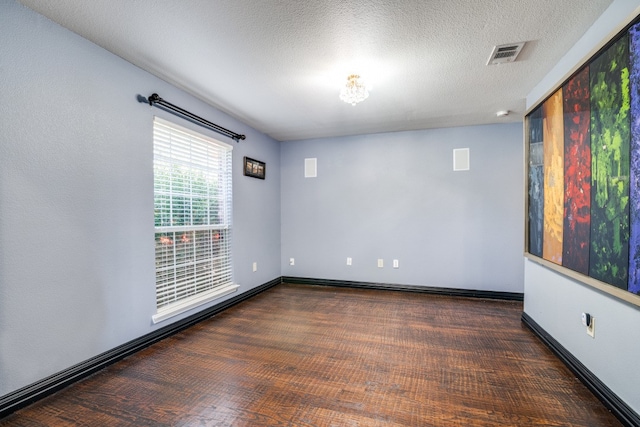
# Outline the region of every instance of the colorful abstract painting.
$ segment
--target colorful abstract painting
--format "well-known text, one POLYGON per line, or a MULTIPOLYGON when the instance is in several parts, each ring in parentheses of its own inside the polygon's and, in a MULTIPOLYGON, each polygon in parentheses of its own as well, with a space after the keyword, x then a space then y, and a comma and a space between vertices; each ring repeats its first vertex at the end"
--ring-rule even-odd
POLYGON ((544 189, 543 170, 543 137, 542 114, 542 108, 539 107, 529 115, 529 178, 528 201, 529 209, 528 213, 529 229, 529 253, 537 256, 542 257, 543 226, 544 214, 543 193, 544 189))
POLYGON ((564 203, 564 144, 562 90, 560 89, 545 101, 542 106, 543 114, 543 135, 544 200, 544 222, 543 245, 543 258, 558 264, 562 264, 562 250, 564 203))
POLYGON ((562 265, 583 274, 587 275, 589 270, 590 233, 591 173, 590 120, 589 68, 586 67, 566 83, 563 88, 564 136, 564 205, 563 246, 562 265))
POLYGON ((628 35, 624 35, 590 63, 591 121, 592 182, 591 191, 591 224, 589 268, 589 275, 594 278, 626 290, 628 278, 629 246, 629 225, 630 123, 629 58, 628 35))
POLYGON ((631 117, 630 176, 630 217, 629 270, 628 291, 640 295, 640 24, 636 24, 629 30, 630 44, 630 83, 631 117))

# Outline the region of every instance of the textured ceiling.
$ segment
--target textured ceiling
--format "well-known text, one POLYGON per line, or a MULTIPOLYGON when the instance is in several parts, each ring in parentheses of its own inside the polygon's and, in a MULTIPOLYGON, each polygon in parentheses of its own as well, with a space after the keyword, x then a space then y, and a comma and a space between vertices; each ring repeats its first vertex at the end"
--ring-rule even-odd
POLYGON ((174 1, 152 0, 21 0, 22 3, 121 57, 179 87, 278 140, 286 140, 515 121, 521 121, 528 93, 610 4, 612 0, 321 0, 190 0, 174 1), (339 89, 351 72, 364 76, 372 87, 369 98, 355 107, 338 100, 339 89), (517 62, 490 66, 485 65, 494 45, 528 41, 517 62), (496 118, 497 110, 511 110, 509 117, 496 118))

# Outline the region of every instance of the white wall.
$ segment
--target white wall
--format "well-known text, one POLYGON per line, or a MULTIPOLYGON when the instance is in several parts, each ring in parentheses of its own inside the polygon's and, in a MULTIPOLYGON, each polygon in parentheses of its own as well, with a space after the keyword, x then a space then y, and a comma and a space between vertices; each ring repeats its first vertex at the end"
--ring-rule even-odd
MULTIPOLYGON (((622 301, 546 268, 532 261, 525 260, 525 312, 578 359, 636 412, 640 412, 640 372, 637 368, 637 362, 640 351, 640 308, 622 301), (596 339, 589 337, 581 323, 581 312, 588 312, 596 317, 596 339)), ((532 107, 546 93, 563 81, 572 69, 605 41, 639 12, 640 1, 635 0, 615 0, 582 38, 561 60, 527 97, 527 106, 532 107)))
POLYGON ((247 136, 247 140, 234 146, 234 259, 235 281, 242 285, 236 295, 280 276, 280 210, 279 143, 235 120, 11 0, 0 0, 0 279, 0 396, 60 371, 188 315, 198 309, 154 326, 150 321, 155 309, 152 144, 152 124, 154 114, 217 138, 225 138, 136 100, 138 96, 158 92, 163 98, 212 121, 247 136), (242 176, 242 159, 244 154, 267 162, 267 179, 263 181, 242 176), (259 271, 252 273, 251 262, 258 261, 259 271))
POLYGON ((522 123, 438 129, 288 142, 281 145, 282 231, 282 274, 288 276, 512 292, 523 292, 523 197, 522 123), (453 171, 453 148, 470 148, 470 171, 453 171), (304 178, 304 158, 318 158, 318 178, 304 178), (392 268, 392 259, 399 259, 400 269, 392 268), (377 258, 384 259, 384 268, 377 268, 377 258), (346 257, 353 257, 353 266, 346 266, 346 257), (295 258, 295 266, 289 266, 289 258, 295 258))

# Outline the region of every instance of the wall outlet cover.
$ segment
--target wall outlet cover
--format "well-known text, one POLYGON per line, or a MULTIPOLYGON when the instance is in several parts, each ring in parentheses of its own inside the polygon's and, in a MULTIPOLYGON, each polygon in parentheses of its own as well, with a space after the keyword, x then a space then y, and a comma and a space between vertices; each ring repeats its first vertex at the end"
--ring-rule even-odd
POLYGON ((593 338, 595 338, 595 318, 593 317, 592 316, 590 320, 590 324, 587 328, 587 334, 593 338))

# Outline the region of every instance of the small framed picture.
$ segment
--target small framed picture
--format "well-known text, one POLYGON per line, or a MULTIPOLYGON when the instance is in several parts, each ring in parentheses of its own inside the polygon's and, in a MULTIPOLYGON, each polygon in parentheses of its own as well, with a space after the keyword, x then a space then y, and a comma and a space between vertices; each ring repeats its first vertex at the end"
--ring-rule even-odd
POLYGON ((265 163, 245 156, 244 159, 244 175, 247 176, 261 179, 265 179, 266 167, 265 163))

